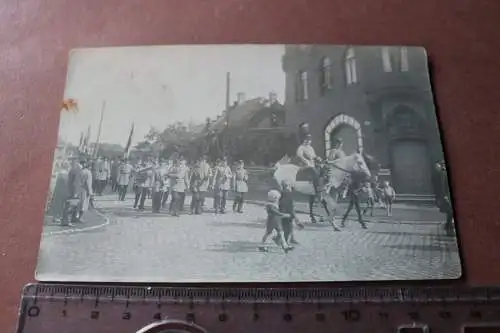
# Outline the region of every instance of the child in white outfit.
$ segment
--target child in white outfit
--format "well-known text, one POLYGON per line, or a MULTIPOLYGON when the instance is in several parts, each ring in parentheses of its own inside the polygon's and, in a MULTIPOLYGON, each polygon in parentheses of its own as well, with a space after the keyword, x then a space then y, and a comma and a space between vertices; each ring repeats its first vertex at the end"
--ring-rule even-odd
POLYGON ((382 189, 382 196, 384 203, 386 207, 387 216, 392 216, 392 204, 395 199, 396 195, 395 191, 390 185, 389 181, 384 181, 382 189))

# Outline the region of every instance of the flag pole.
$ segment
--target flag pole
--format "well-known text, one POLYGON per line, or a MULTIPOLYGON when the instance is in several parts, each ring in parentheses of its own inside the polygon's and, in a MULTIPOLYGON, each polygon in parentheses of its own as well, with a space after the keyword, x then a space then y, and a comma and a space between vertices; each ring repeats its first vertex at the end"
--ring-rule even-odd
POLYGON ((99 147, 100 143, 100 138, 102 130, 102 124, 104 116, 105 107, 106 105, 106 101, 103 101, 101 112, 101 114, 98 131, 96 143, 94 154, 94 158, 97 157, 99 147))

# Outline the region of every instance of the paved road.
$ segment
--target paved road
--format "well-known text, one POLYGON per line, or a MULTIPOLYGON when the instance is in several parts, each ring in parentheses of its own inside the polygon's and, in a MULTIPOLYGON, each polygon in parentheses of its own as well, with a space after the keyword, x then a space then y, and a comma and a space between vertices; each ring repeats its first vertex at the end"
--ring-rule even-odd
MULTIPOLYGON (((260 204, 246 204, 244 214, 234 214, 216 215, 208 212, 201 216, 183 215, 177 218, 164 214, 153 214, 148 210, 140 213, 132 208, 131 197, 125 202, 117 202, 114 196, 97 197, 96 205, 109 222, 101 227, 88 230, 83 229, 70 233, 43 233, 37 278, 41 280, 80 281, 172 282, 221 281, 332 281, 455 278, 461 274, 456 240, 444 234, 442 227, 443 216, 435 210, 396 209, 393 218, 383 217, 383 210, 376 210, 376 216, 369 219, 368 230, 362 230, 355 221, 354 214, 347 228, 340 232, 334 232, 329 225, 322 223, 314 224, 306 223, 306 228, 295 233, 300 245, 285 255, 275 244, 270 244, 270 252, 264 253, 257 251, 264 229, 265 212, 260 204)), ((301 220, 307 221, 307 215, 300 215, 301 220)), ((213 206, 209 199, 207 207, 213 206)))

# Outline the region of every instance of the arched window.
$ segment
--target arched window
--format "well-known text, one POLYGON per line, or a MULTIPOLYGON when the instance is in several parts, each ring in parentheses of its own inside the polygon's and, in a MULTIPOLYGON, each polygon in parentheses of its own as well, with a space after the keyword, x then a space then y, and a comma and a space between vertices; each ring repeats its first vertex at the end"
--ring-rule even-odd
POLYGON ((391 56, 390 48, 388 47, 382 47, 381 49, 382 63, 384 72, 392 72, 393 68, 393 60, 391 56))
POLYGON ((407 47, 401 47, 400 50, 400 59, 401 59, 400 63, 401 67, 401 71, 404 72, 409 71, 409 64, 408 55, 408 51, 407 47))
POLYGON ((297 85, 296 98, 298 102, 303 101, 308 99, 308 81, 307 72, 305 71, 299 71, 297 77, 297 85))
POLYGON ((331 89, 333 85, 332 78, 332 67, 330 59, 328 57, 324 57, 321 62, 320 75, 320 90, 323 95, 326 91, 331 89))
POLYGON ((356 61, 354 51, 354 49, 350 48, 346 50, 345 62, 346 78, 347 84, 353 84, 358 82, 357 75, 356 65, 356 61))

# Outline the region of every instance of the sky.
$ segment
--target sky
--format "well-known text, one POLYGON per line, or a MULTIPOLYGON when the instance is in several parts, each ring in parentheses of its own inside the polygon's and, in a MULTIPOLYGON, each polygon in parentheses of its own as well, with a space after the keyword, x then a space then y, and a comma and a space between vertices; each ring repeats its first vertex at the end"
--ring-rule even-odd
POLYGON ((91 141, 96 141, 101 110, 105 110, 100 142, 125 145, 133 122, 134 128, 133 145, 141 140, 151 127, 162 130, 170 123, 178 121, 204 123, 207 117, 214 118, 224 110, 226 97, 226 73, 231 72, 231 102, 235 101, 238 92, 244 92, 247 99, 259 97, 267 98, 270 92, 276 92, 279 101, 283 102, 285 85, 285 77, 281 64, 281 58, 284 52, 284 45, 265 46, 261 45, 220 45, 216 46, 160 46, 77 49, 70 54, 64 99, 72 98, 77 101, 78 111, 61 113, 59 132, 60 138, 77 145, 82 132, 86 133, 89 125, 91 126, 91 141))

